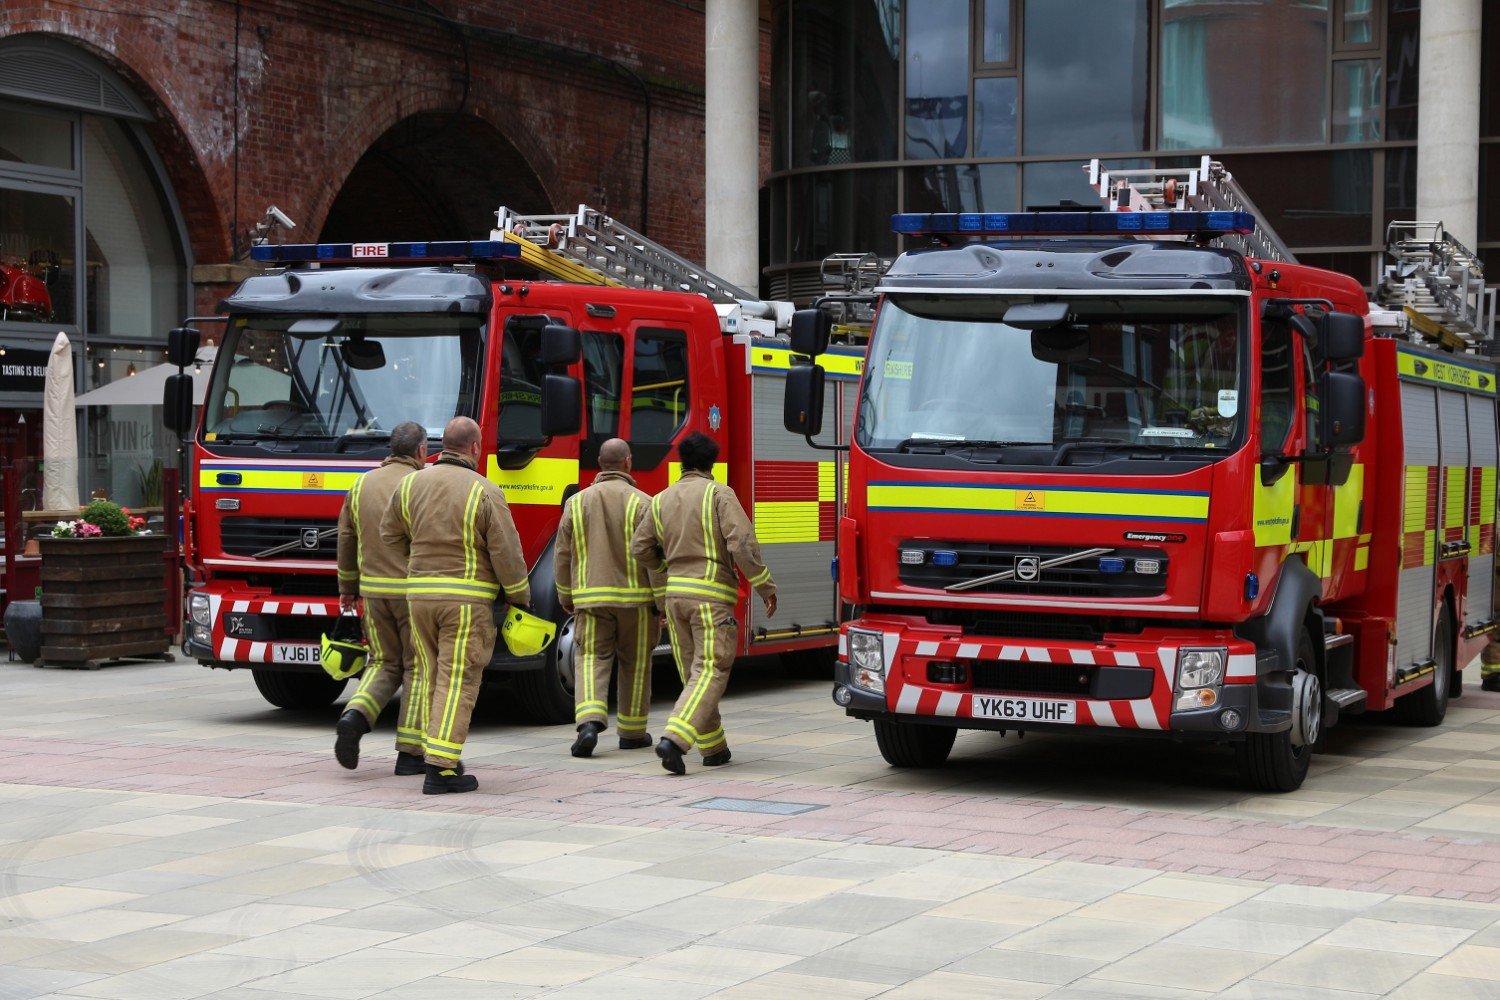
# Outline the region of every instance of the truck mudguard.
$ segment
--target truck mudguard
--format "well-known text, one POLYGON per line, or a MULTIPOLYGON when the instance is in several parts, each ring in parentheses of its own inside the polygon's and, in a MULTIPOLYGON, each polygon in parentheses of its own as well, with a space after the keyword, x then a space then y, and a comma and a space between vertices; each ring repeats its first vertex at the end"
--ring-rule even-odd
MULTIPOLYGON (((1321 582, 1300 557, 1290 557, 1282 565, 1269 611, 1266 615, 1240 624, 1235 630, 1238 635, 1254 643, 1259 650, 1272 650, 1278 654, 1275 669, 1257 677, 1258 699, 1262 709, 1286 711, 1290 708, 1289 676, 1295 665, 1300 633, 1306 629, 1309 612, 1321 623, 1322 614, 1315 604, 1321 596, 1321 582)), ((1322 643, 1313 641, 1314 656, 1320 671, 1324 668, 1322 643)), ((1258 668, 1264 670, 1266 661, 1258 659, 1258 668)))

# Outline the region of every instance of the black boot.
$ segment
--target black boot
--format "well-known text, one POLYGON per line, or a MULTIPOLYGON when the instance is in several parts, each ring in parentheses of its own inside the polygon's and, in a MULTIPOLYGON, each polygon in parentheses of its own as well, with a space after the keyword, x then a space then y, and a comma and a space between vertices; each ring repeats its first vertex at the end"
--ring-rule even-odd
POLYGON ((725 765, 731 761, 731 752, 727 746, 717 752, 703 757, 702 764, 706 767, 713 767, 725 765))
POLYGON ((370 726, 363 714, 356 710, 350 708, 342 714, 336 725, 335 755, 339 764, 347 769, 356 769, 358 762, 360 737, 370 731, 370 726))
POLYGON ((1500 672, 1497 672, 1482 676, 1481 689, 1485 691, 1496 692, 1500 692, 1500 672))
POLYGON ((652 746, 653 742, 651 735, 648 733, 644 733, 638 736, 629 736, 622 734, 619 738, 619 749, 624 750, 640 749, 652 746))
POLYGON ((478 786, 477 778, 463 773, 460 765, 450 768, 442 768, 432 764, 427 764, 422 794, 430 795, 448 793, 460 793, 474 791, 478 786))
POLYGON ((408 776, 426 773, 425 761, 422 755, 409 753, 404 751, 398 751, 397 759, 395 764, 394 773, 399 776, 408 776))
POLYGON ((599 734, 606 728, 604 724, 596 721, 587 721, 578 726, 578 735, 571 747, 571 755, 576 758, 587 758, 591 756, 597 744, 599 734))
POLYGON ((665 770, 675 775, 685 775, 686 769, 682 752, 669 738, 662 738, 656 747, 656 754, 660 759, 665 770))

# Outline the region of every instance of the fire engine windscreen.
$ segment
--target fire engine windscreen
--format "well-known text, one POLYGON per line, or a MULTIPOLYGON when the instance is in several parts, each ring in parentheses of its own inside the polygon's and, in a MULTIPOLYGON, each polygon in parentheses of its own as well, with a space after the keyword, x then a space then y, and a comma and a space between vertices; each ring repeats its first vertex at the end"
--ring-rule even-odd
POLYGON ((394 426, 408 419, 424 426, 431 437, 440 437, 445 423, 457 414, 477 417, 484 326, 476 316, 347 314, 327 317, 259 316, 232 318, 220 349, 205 407, 204 439, 219 442, 267 440, 297 442, 296 451, 344 453, 382 446, 394 426))
POLYGON ((865 451, 943 451, 963 458, 980 448, 1052 446, 1059 464, 1074 464, 1102 451, 1114 460, 1183 449, 1221 455, 1242 439, 1246 413, 1244 310, 1240 300, 1209 297, 1076 297, 1067 302, 1067 318, 1045 329, 1020 329, 1002 321, 1011 305, 1033 302, 1032 297, 925 295, 893 295, 882 305, 871 345, 856 427, 856 440, 865 451))

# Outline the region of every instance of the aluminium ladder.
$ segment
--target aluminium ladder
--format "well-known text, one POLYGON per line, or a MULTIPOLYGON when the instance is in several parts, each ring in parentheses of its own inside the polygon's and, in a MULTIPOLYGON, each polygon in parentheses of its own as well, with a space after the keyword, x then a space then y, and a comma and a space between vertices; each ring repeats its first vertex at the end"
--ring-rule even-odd
POLYGON ((1472 351, 1483 345, 1494 345, 1496 331, 1497 289, 1486 287, 1482 264, 1476 255, 1446 231, 1442 222, 1393 222, 1388 225, 1386 253, 1391 262, 1385 266, 1374 299, 1384 307, 1404 313, 1410 329, 1453 350, 1472 351))
POLYGON ((1200 211, 1235 211, 1249 213, 1256 221, 1256 230, 1249 234, 1225 234, 1210 242, 1262 260, 1295 264, 1296 259, 1268 224, 1263 214, 1220 162, 1205 154, 1195 168, 1108 170, 1096 157, 1086 167, 1090 184, 1113 211, 1193 210, 1200 211))

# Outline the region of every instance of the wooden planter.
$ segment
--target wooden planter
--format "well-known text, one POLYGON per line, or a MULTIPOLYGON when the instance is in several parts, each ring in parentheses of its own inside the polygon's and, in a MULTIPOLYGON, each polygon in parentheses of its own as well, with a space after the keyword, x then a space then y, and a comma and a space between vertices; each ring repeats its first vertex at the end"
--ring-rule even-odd
POLYGON ((38 666, 48 663, 96 667, 100 661, 122 657, 158 657, 170 660, 171 637, 167 634, 165 538, 163 534, 85 539, 45 538, 41 539, 42 649, 38 666))

